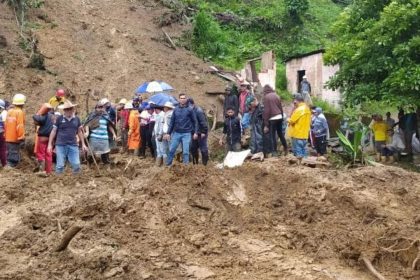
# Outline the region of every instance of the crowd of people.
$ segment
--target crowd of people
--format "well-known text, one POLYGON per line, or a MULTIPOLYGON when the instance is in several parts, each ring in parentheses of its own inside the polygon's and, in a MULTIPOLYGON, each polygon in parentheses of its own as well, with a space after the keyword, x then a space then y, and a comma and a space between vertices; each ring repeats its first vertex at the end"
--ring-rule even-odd
MULTIPOLYGON (((48 174, 53 172, 53 159, 55 159, 55 173, 63 173, 68 161, 74 174, 81 171, 81 159, 100 158, 103 164, 110 164, 110 151, 117 148, 122 152, 143 158, 148 157, 153 158, 158 166, 170 166, 178 153, 184 164, 188 164, 191 158, 193 163, 207 165, 209 160, 209 150, 208 145, 209 127, 206 112, 184 93, 179 94, 178 99, 159 104, 143 100, 140 95, 128 100, 124 98, 114 105, 105 97, 97 102, 93 111, 81 120, 76 109, 77 105, 66 99, 64 89, 58 89, 55 95, 31 117, 36 127, 35 153, 38 164, 36 170, 48 174)), ((271 86, 265 84, 260 95, 254 94, 246 80, 237 84, 227 87, 223 107, 224 118, 223 135, 218 143, 224 146, 226 151, 238 152, 245 148, 249 148, 253 156, 270 157, 279 156, 278 141, 282 146, 281 155, 287 155, 291 150, 298 160, 308 156, 308 147, 312 147, 318 157, 327 154, 329 127, 321 108, 311 106, 308 96, 310 89, 306 88, 304 94, 294 94, 293 109, 289 116, 285 113, 279 96, 271 86), (291 144, 290 148, 286 139, 286 130, 291 144)), ((370 127, 373 132, 378 160, 392 162, 394 154, 406 151, 408 147, 420 150, 420 143, 416 135, 416 114, 405 114, 400 110, 398 123, 393 120, 388 112, 386 121, 379 115, 374 115, 370 127), (399 129, 395 133, 393 128, 398 125, 399 129)), ((26 97, 19 93, 14 96, 11 104, 0 99, 0 162, 3 167, 15 168, 21 160, 21 150, 25 143, 25 109, 26 97)))

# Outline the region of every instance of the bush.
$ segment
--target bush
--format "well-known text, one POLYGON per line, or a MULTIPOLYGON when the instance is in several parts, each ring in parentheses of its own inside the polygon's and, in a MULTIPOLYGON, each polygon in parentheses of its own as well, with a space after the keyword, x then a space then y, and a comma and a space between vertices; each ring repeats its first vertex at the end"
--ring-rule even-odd
POLYGON ((227 49, 227 39, 224 32, 223 32, 218 24, 212 17, 205 13, 206 12, 201 11, 196 15, 194 24, 193 33, 193 38, 192 45, 194 50, 197 54, 203 58, 216 58, 224 55, 227 49))
POLYGON ((322 108, 323 112, 328 113, 339 114, 339 110, 335 107, 326 101, 316 97, 314 97, 312 98, 313 104, 314 106, 322 108))

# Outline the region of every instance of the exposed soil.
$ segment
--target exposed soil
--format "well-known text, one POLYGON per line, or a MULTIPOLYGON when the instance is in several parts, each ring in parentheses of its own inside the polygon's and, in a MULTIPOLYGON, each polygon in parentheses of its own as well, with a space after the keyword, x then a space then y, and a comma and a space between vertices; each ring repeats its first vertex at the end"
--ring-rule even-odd
POLYGON ((420 218, 420 175, 392 167, 377 168, 369 167, 344 171, 317 169, 301 166, 290 166, 281 159, 271 159, 262 163, 246 163, 243 167, 231 170, 222 170, 212 167, 176 165, 171 169, 154 167, 151 160, 133 159, 124 173, 128 160, 118 155, 113 159, 117 162, 111 169, 101 168, 101 176, 87 169, 78 177, 71 176, 40 178, 22 170, 2 171, 0 182, 0 258, 2 279, 211 279, 374 279, 360 260, 362 256, 367 256, 379 272, 389 279, 419 279, 419 262, 413 271, 411 267, 418 253, 420 218), (61 239, 63 232, 75 224, 84 226, 64 252, 53 252, 61 239))
MULTIPOLYGON (((420 279, 420 261, 414 262, 419 257, 420 237, 420 174, 393 167, 368 167, 346 170, 322 169, 288 164, 285 158, 269 159, 261 163, 247 162, 239 169, 221 170, 212 165, 207 167, 174 165, 171 169, 154 167, 152 160, 113 155, 114 165, 110 168, 101 167, 101 174, 85 165, 82 175, 41 178, 32 173, 33 163, 27 156, 18 170, 0 170, 0 279, 281 279, 294 280, 337 279, 342 280, 375 279, 362 261, 363 256, 387 279, 420 279), (75 224, 83 227, 64 251, 54 252, 65 232, 75 224)), ((164 79, 180 91, 186 91, 205 107, 218 102, 214 97, 205 96, 204 91, 223 90, 224 82, 206 72, 209 66, 184 49, 173 50, 163 43, 163 35, 156 22, 168 11, 153 1, 105 0, 79 0, 69 1, 49 0, 42 9, 30 13, 29 21, 40 26, 35 32, 39 42, 38 49, 45 57, 46 72, 27 68, 29 54, 18 47, 18 35, 14 15, 4 3, 0 5, 0 96, 9 99, 17 90, 28 94, 27 115, 34 113, 40 104, 54 95, 55 88, 64 87, 70 90, 71 96, 85 111, 87 95, 107 96, 112 100, 131 96, 140 83, 150 79, 164 79)), ((168 33, 177 36, 185 26, 174 25, 165 27, 168 33)))

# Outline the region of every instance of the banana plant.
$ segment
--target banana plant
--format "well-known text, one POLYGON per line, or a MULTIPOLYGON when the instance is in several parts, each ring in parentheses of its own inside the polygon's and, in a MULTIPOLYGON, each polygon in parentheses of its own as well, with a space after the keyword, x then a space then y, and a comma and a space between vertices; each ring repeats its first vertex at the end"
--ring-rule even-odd
POLYGON ((366 126, 361 126, 360 128, 354 131, 353 141, 351 141, 340 131, 336 131, 340 142, 343 147, 345 152, 352 160, 353 164, 359 161, 363 164, 365 164, 366 155, 365 153, 365 149, 368 145, 364 143, 369 130, 366 126))

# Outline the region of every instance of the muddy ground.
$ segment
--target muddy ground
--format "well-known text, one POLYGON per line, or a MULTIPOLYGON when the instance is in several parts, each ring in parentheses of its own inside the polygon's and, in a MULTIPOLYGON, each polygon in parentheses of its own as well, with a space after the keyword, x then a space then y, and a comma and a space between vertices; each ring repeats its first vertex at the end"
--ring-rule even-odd
POLYGON ((224 170, 213 167, 175 165, 171 169, 154 167, 151 160, 113 156, 116 163, 110 170, 101 166, 101 174, 85 166, 83 174, 75 178, 70 173, 62 177, 39 178, 28 170, 1 170, 0 187, 0 279, 304 279, 375 279, 361 260, 364 255, 386 279, 420 279, 420 262, 413 264, 419 253, 420 225, 420 175, 394 167, 367 167, 347 170, 321 169, 302 166, 290 166, 283 158, 269 159, 262 163, 248 162, 238 169, 224 170), (54 252, 64 232, 74 225, 82 225, 82 229, 74 238, 67 249, 61 252, 54 252))

